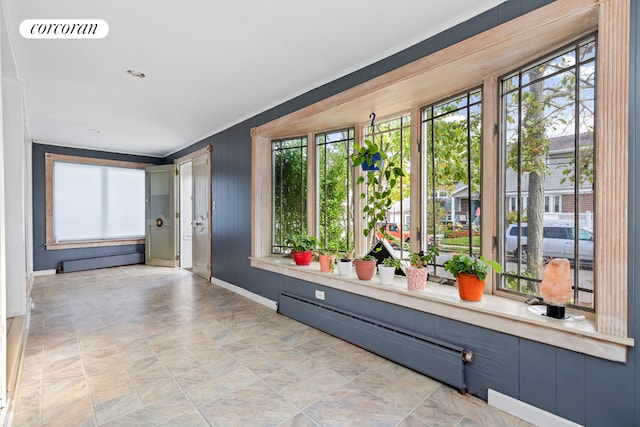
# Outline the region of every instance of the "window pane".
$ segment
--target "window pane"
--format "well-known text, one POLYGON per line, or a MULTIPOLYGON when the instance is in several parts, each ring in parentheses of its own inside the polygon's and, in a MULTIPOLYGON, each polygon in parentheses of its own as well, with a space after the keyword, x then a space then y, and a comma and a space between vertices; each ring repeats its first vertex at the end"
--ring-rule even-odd
POLYGON ((593 240, 582 240, 577 237, 589 233, 593 225, 594 140, 595 44, 592 37, 585 42, 576 43, 557 53, 513 74, 501 82, 503 145, 505 163, 503 179, 505 235, 503 244, 505 257, 503 263, 505 272, 500 286, 506 290, 526 294, 539 295, 540 281, 546 262, 553 258, 567 258, 571 262, 574 288, 572 305, 593 308, 593 240), (527 226, 527 236, 519 236, 510 232, 514 228, 527 226), (515 208, 509 201, 513 198, 522 201, 515 208), (520 75, 521 86, 513 79, 514 74, 520 75))
MULTIPOLYGON (((388 159, 401 167, 406 175, 394 189, 392 209, 387 212, 386 222, 392 248, 398 252, 393 255, 399 258, 408 258, 410 237, 409 224, 405 222, 407 217, 410 217, 410 182, 409 178, 410 168, 410 116, 407 115, 382 122, 378 122, 372 127, 367 128, 365 138, 373 141, 379 145, 386 154, 388 159), (389 226, 398 231, 389 231, 389 226)), ((377 230, 371 237, 370 243, 372 248, 383 235, 377 230)), ((387 162, 382 162, 381 181, 380 188, 386 188, 386 182, 384 176, 387 162)), ((377 190, 369 186, 367 190, 369 192, 377 190)))
POLYGON ((144 237, 144 170, 75 163, 54 162, 54 238, 57 243, 78 241, 144 237))
POLYGON ((422 240, 422 250, 427 251, 427 245, 439 244, 440 255, 434 266, 434 272, 440 276, 451 276, 442 267, 443 263, 455 253, 479 254, 481 229, 480 184, 481 164, 480 160, 481 140, 481 90, 476 90, 447 101, 425 108, 423 112, 422 141, 426 148, 423 152, 423 162, 425 166, 423 176, 423 187, 424 215, 422 228, 425 232, 425 236, 422 240))
POLYGON ((107 168, 107 196, 106 235, 110 238, 121 238, 133 236, 144 237, 145 223, 144 213, 145 209, 145 170, 118 168, 107 168))
POLYGON ((306 220, 306 203, 307 193, 306 189, 307 167, 307 138, 292 138, 294 139, 278 140, 272 142, 272 152, 273 172, 272 183, 273 198, 272 251, 281 254, 286 247, 285 242, 288 235, 295 233, 307 233, 306 220))
POLYGON ((321 248, 333 249, 343 251, 352 250, 354 246, 353 189, 353 183, 349 157, 353 151, 354 133, 353 129, 316 135, 316 140, 318 156, 318 177, 319 189, 318 193, 319 213, 319 243, 321 248))

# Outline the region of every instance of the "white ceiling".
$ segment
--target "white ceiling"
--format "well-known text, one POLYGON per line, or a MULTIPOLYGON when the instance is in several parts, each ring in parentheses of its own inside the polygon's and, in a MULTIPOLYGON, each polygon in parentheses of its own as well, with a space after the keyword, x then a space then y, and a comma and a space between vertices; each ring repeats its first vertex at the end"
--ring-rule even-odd
POLYGON ((36 142, 101 150, 163 157, 278 104, 406 48, 501 3, 506 0, 458 0, 436 1, 412 0, 325 0, 313 3, 299 0, 120 0, 98 1, 76 0, 2 0, 16 70, 11 70, 11 52, 3 39, 3 76, 17 75, 24 83, 27 127, 30 138, 36 142), (107 37, 99 40, 43 40, 25 39, 17 32, 21 21, 35 18, 102 19, 110 25, 107 37), (125 73, 128 68, 143 71, 147 77, 140 80, 125 73))

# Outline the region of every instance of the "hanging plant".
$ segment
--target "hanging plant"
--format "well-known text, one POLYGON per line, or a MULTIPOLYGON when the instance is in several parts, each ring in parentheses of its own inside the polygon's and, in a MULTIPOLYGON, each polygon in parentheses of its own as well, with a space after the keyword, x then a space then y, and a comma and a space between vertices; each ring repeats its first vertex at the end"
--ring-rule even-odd
POLYGON ((366 183, 365 190, 360 194, 360 198, 367 201, 363 211, 366 217, 366 224, 363 232, 368 238, 375 229, 377 224, 382 224, 378 229, 385 239, 391 238, 383 224, 386 222, 387 212, 392 208, 394 201, 393 190, 399 183, 401 178, 405 176, 404 171, 382 151, 380 146, 371 140, 366 140, 361 143, 355 142, 354 151, 351 157, 353 167, 361 166, 365 163, 375 168, 366 170, 366 175, 358 177, 356 184, 366 183))

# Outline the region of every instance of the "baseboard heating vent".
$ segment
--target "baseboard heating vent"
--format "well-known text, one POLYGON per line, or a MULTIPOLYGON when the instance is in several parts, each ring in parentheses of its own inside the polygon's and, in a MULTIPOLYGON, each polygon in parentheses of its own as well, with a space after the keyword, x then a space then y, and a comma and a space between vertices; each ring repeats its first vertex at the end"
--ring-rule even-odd
POLYGON ((62 262, 62 271, 66 273, 78 271, 104 268, 127 265, 144 263, 144 252, 135 252, 133 253, 99 257, 70 260, 66 260, 62 262))
POLYGON ((452 386, 463 392, 467 391, 464 379, 464 364, 472 359, 471 352, 455 345, 422 335, 320 302, 283 292, 280 296, 278 312, 294 319, 352 343, 388 359, 452 386))

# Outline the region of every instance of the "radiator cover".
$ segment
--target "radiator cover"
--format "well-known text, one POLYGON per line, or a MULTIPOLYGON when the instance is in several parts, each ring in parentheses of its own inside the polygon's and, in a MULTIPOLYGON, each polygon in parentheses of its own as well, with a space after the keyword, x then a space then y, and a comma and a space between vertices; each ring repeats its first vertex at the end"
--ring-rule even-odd
POLYGON ((335 336, 451 386, 462 392, 466 392, 463 356, 469 357, 470 353, 461 347, 422 335, 317 301, 295 295, 288 292, 281 292, 278 308, 279 313, 335 336))

